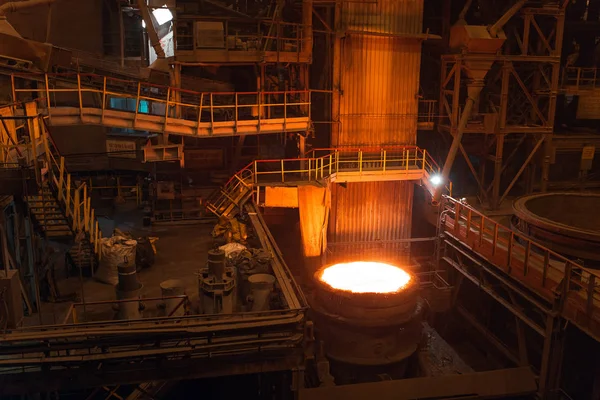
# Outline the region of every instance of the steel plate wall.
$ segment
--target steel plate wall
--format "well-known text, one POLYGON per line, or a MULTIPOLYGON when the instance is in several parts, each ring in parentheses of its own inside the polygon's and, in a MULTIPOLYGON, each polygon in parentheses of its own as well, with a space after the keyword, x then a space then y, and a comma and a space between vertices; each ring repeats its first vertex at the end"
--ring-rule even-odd
POLYGON ((408 34, 406 33, 418 34, 422 33, 423 5, 423 0, 366 0, 362 1, 355 1, 343 2, 342 15, 342 24, 346 29, 354 31, 365 31, 381 33, 397 33, 408 34))
MULTIPOLYGON (((340 41, 341 53, 337 68, 340 78, 340 124, 338 136, 333 138, 335 145, 342 147, 359 147, 410 144, 416 144, 419 78, 421 51, 421 40, 405 36, 422 33, 423 0, 367 0, 363 2, 341 2, 341 24, 346 36, 340 41)), ((333 242, 342 243, 355 242, 353 253, 363 248, 368 257, 384 259, 403 259, 408 251, 407 245, 392 242, 411 236, 411 227, 413 184, 406 182, 349 183, 346 187, 336 186, 332 198, 332 220, 330 226, 330 234, 333 242), (373 241, 382 243, 374 252, 373 241)))
POLYGON ((418 40, 363 36, 349 36, 343 42, 341 69, 341 88, 344 92, 340 97, 340 133, 338 141, 340 146, 357 145, 412 144, 416 142, 420 60, 421 54, 421 44, 418 40))

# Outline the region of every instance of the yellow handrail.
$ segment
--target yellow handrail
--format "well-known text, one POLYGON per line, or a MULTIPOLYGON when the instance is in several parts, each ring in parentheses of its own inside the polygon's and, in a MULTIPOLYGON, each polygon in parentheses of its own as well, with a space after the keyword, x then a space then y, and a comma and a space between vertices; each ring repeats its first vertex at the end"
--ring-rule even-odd
POLYGON ((34 101, 47 108, 50 116, 52 108, 71 107, 79 109, 80 116, 87 108, 100 109, 102 121, 106 110, 134 113, 134 123, 142 115, 150 115, 164 118, 165 125, 168 119, 174 118, 194 122, 196 129, 219 127, 220 122, 234 122, 265 119, 282 119, 286 122, 293 118, 306 118, 302 110, 311 105, 310 90, 286 91, 222 92, 197 92, 138 81, 132 81, 92 74, 66 73, 68 74, 15 74, 11 75, 13 102, 34 101), (40 86, 36 89, 25 84, 27 88, 17 87, 19 80, 39 82, 40 86), (53 88, 60 83, 70 87, 53 88), (55 93, 60 93, 59 101, 55 97, 55 93), (136 109, 131 109, 134 103, 136 109))
POLYGON ((376 172, 384 174, 423 172, 420 179, 427 179, 434 174, 439 173, 439 167, 426 151, 417 147, 411 146, 385 149, 370 150, 334 149, 317 149, 310 152, 311 157, 294 159, 256 160, 236 174, 211 198, 207 199, 207 208, 221 216, 232 210, 236 203, 244 198, 247 193, 253 189, 253 185, 264 183, 280 183, 304 181, 317 181, 329 178, 336 174, 347 172, 357 172, 361 174, 376 172))
MULTIPOLYGON (((71 226, 75 232, 84 232, 86 235, 95 254, 100 257, 99 246, 99 242, 102 236, 94 211, 91 206, 91 190, 89 195, 87 183, 82 184, 77 188, 73 186, 74 181, 66 169, 64 157, 58 155, 58 160, 51 151, 48 139, 48 132, 43 129, 44 156, 48 170, 48 178, 55 188, 57 201, 63 204, 65 209, 65 216, 72 219, 71 226)), ((37 122, 42 129, 44 125, 38 117, 37 122)))

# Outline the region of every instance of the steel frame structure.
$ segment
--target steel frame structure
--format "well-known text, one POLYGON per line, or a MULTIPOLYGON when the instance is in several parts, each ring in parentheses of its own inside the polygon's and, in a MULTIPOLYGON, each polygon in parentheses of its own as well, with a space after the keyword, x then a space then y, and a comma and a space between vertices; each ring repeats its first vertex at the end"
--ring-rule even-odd
POLYGON ((465 129, 460 150, 478 186, 478 196, 481 202, 492 209, 497 209, 520 178, 538 151, 543 148, 546 152, 542 172, 542 190, 546 189, 549 166, 548 150, 552 139, 557 96, 560 82, 560 60, 565 14, 563 6, 536 8, 524 8, 506 27, 507 38, 502 54, 491 55, 468 53, 446 55, 442 57, 439 131, 454 136, 458 129, 461 113, 467 98, 465 86, 470 81, 465 77, 470 67, 479 63, 492 62, 481 96, 465 129), (522 166, 509 183, 506 172, 509 163, 514 163, 518 155, 522 166), (477 169, 469 157, 477 158, 480 162, 477 169), (529 151, 522 155, 521 146, 529 146, 529 151), (489 163, 493 163, 493 173, 485 169, 489 163))
MULTIPOLYGON (((454 288, 452 304, 456 306, 459 291, 465 278, 475 284, 480 291, 489 295, 515 316, 516 351, 514 351, 486 328, 464 305, 456 307, 458 312, 478 330, 510 360, 519 365, 535 364, 540 374, 539 391, 544 397, 559 389, 559 382, 564 332, 567 322, 576 326, 595 340, 600 340, 600 315, 597 310, 600 305, 600 276, 593 270, 587 269, 567 259, 538 243, 499 224, 468 205, 446 196, 442 205, 438 229, 440 240, 436 254, 437 263, 446 266, 448 271, 456 271, 456 279, 448 281, 454 288), (527 345, 527 338, 533 335, 544 338, 540 351, 541 356, 532 362, 533 347, 527 345)), ((540 344, 536 339, 529 344, 540 344)), ((502 328, 504 335, 510 330, 502 328)))

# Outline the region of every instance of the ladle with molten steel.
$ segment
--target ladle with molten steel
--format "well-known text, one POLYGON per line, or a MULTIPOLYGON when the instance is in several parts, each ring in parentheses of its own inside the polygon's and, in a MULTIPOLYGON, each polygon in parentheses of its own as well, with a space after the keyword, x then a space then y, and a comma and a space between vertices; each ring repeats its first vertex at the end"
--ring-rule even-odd
MULTIPOLYGON (((390 371, 389 366, 394 364, 394 369, 400 371, 407 364, 403 362, 416 351, 421 335, 421 315, 424 307, 418 293, 419 287, 418 278, 402 268, 389 264, 371 261, 356 261, 326 266, 317 271, 314 276, 316 285, 311 305, 314 312, 316 326, 323 341, 328 358, 338 366, 333 370, 336 381, 341 378, 334 370, 340 371, 350 367, 368 367, 370 371, 390 371)), ((361 369, 360 374, 367 377, 370 373, 361 369)))
POLYGON ((330 286, 331 288, 356 293, 391 293, 398 292, 405 288, 411 281, 411 276, 405 271, 398 267, 384 263, 376 262, 356 261, 358 262, 342 263, 333 265, 322 270, 320 280, 330 286))

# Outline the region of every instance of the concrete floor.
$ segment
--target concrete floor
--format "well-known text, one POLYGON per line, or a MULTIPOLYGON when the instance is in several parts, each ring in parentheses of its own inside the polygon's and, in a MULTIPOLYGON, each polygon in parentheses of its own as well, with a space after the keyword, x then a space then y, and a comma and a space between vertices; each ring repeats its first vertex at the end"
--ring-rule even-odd
MULTIPOLYGON (((161 296, 160 282, 171 279, 179 279, 184 283, 186 292, 191 299, 197 298, 198 287, 196 273, 199 267, 204 266, 206 262, 208 249, 212 246, 212 238, 210 234, 213 228, 212 224, 173 226, 162 226, 142 227, 142 212, 133 204, 118 205, 115 210, 101 208, 97 209, 106 235, 116 227, 129 232, 135 237, 144 236, 154 236, 159 238, 155 244, 157 252, 154 265, 138 273, 138 280, 143 284, 142 295, 145 299, 161 296)), ((61 256, 55 267, 58 286, 61 296, 76 295, 79 302, 94 302, 116 300, 115 287, 84 276, 83 283, 78 275, 65 278, 64 262, 61 256)), ((44 324, 58 324, 63 323, 72 301, 52 303, 42 303, 41 322, 38 313, 24 319, 24 326, 44 324)), ((111 303, 94 306, 86 305, 86 312, 90 319, 114 319, 114 311, 111 303)), ((158 315, 158 301, 145 301, 144 317, 158 315)), ((83 307, 77 306, 77 315, 82 317, 83 307)))

